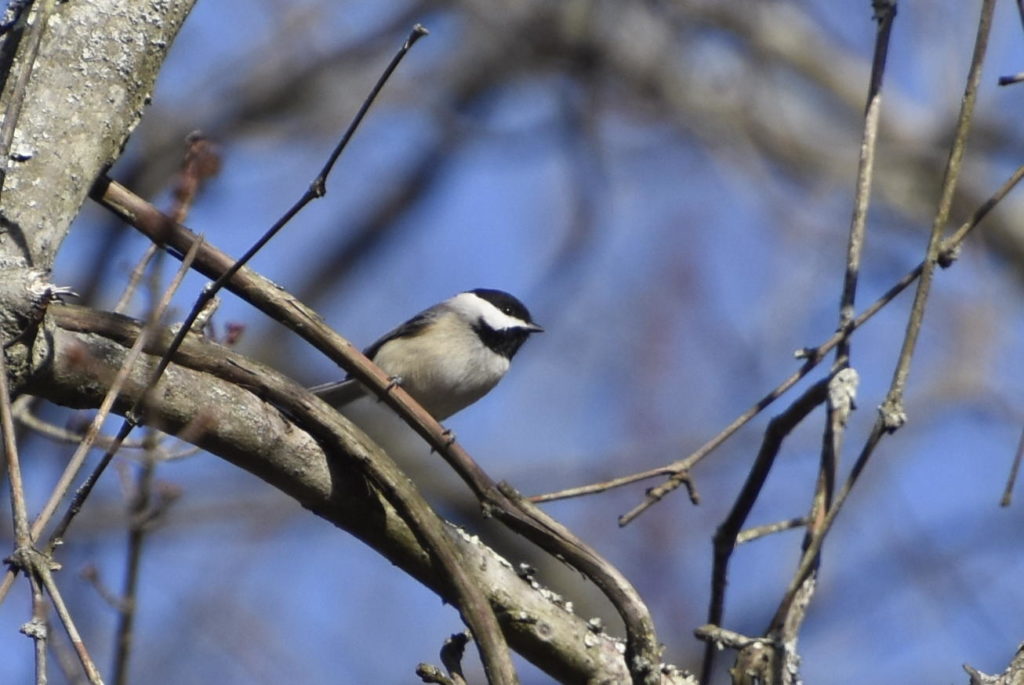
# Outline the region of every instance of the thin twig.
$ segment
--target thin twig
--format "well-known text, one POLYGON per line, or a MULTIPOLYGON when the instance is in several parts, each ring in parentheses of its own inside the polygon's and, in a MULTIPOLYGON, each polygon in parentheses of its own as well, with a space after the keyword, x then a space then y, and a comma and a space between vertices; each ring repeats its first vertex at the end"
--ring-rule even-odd
POLYGON ((530 496, 528 500, 536 504, 589 495, 620 487, 651 478, 664 475, 670 475, 674 472, 667 467, 663 466, 654 469, 587 485, 569 488, 549 493, 530 496))
POLYGON ((903 397, 912 359, 921 327, 935 269, 942 251, 943 237, 961 168, 981 79, 982 67, 986 51, 994 4, 994 0, 984 0, 971 63, 951 148, 945 169, 938 208, 933 221, 926 253, 911 309, 904 339, 889 391, 881 409, 888 430, 896 430, 905 420, 903 397))
POLYGON ((1011 505, 1013 492, 1024 453, 1024 431, 1022 431, 1021 438, 1012 464, 1003 495, 1000 502, 1000 506, 1007 507, 1011 505))
POLYGON ((813 571, 827 533, 882 437, 898 429, 905 421, 902 399, 935 268, 948 253, 942 236, 947 221, 969 131, 987 45, 995 0, 984 0, 981 8, 976 40, 956 130, 947 163, 940 199, 929 240, 902 347, 887 397, 879 409, 879 414, 848 478, 821 525, 808 542, 800 563, 772 620, 770 633, 774 634, 782 630, 788 614, 805 581, 813 571))
MULTIPOLYGON (((115 635, 115 649, 112 682, 116 685, 123 685, 127 682, 129 661, 133 644, 142 553, 146 533, 149 528, 146 515, 149 508, 156 465, 158 461, 156 453, 159 443, 158 431, 147 427, 143 440, 145 447, 142 464, 133 489, 130 494, 127 508, 128 534, 123 587, 118 603, 118 619, 115 635)), ((190 137, 188 150, 175 194, 176 199, 175 216, 184 218, 204 177, 199 171, 206 166, 199 164, 200 151, 207 149, 201 142, 190 137)), ((154 311, 160 305, 160 268, 151 268, 149 272, 147 287, 154 311)), ((218 168, 220 164, 213 164, 211 169, 218 168)), ((155 243, 149 249, 156 249, 155 243)))
POLYGON ((86 676, 91 684, 102 685, 103 681, 98 670, 90 656, 51 574, 48 558, 42 555, 38 555, 31 572, 36 573, 50 597, 51 601, 81 663, 86 676))
POLYGON ((777 533, 805 526, 807 522, 806 517, 796 517, 747 529, 746 529, 737 534, 736 539, 736 544, 740 545, 777 533))
POLYGON ((32 619, 26 624, 21 627, 20 631, 34 641, 35 650, 35 685, 47 685, 47 649, 49 642, 49 628, 47 622, 47 606, 38 577, 34 574, 29 574, 29 578, 32 597, 32 619))
POLYGON ((782 625, 793 601, 800 589, 804 580, 813 569, 822 545, 838 514, 861 474, 871 454, 885 432, 881 422, 877 421, 846 481, 837 494, 832 506, 820 527, 818 535, 814 536, 803 553, 800 564, 788 587, 772 621, 772 632, 776 632, 782 625))
MULTIPOLYGON (((186 138, 187 149, 172 194, 175 199, 175 204, 170 213, 175 222, 181 222, 185 220, 202 183, 218 173, 221 166, 221 160, 218 148, 199 133, 194 132, 186 138)), ((144 275, 151 260, 160 250, 159 244, 151 243, 132 271, 127 284, 113 311, 120 313, 126 309, 144 275)))
MULTIPOLYGON (((19 424, 41 435, 57 442, 78 445, 83 441, 85 434, 74 430, 70 430, 44 420, 31 412, 31 404, 35 398, 29 395, 25 395, 15 400, 12 406, 14 418, 19 424)), ((99 433, 94 440, 93 445, 99 448, 105 448, 112 444, 112 438, 99 433)), ((142 441, 126 441, 121 445, 121 449, 143 449, 142 441)))
POLYGON ((203 183, 218 174, 222 165, 220 147, 197 130, 186 136, 186 149, 181 168, 177 176, 172 194, 176 204, 170 213, 174 222, 179 223, 185 221, 203 183))
MULTIPOLYGON (((877 28, 871 75, 869 82, 855 188, 854 206, 849 233, 846 267, 840 305, 838 330, 843 331, 854 318, 856 294, 868 215, 881 110, 881 93, 892 26, 896 11, 895 4, 891 3, 881 8, 876 8, 877 28)), ((841 368, 848 364, 850 337, 844 337, 836 348, 837 365, 841 368)))
MULTIPOLYGON (((625 526, 680 485, 682 481, 677 474, 685 474, 723 443, 776 399, 791 388, 821 362, 828 353, 847 335, 851 334, 874 316, 899 295, 920 276, 924 267, 923 261, 909 272, 852 321, 847 332, 838 331, 817 347, 802 350, 800 356, 807 359, 804 365, 781 383, 702 446, 684 458, 663 467, 674 474, 669 481, 648 491, 647 499, 619 518, 620 525, 625 526)), ((948 267, 953 263, 964 240, 1005 196, 1024 178, 1024 164, 1015 170, 1009 177, 973 214, 958 230, 942 242, 939 251, 939 266, 948 267)))
POLYGON ((390 62, 365 100, 325 164, 320 173, 311 185, 309 191, 312 195, 306 202, 315 197, 322 197, 326 192, 326 180, 338 159, 383 87, 408 51, 417 41, 430 33, 423 25, 416 24, 403 45, 390 62))
POLYGON ((458 683, 452 678, 448 676, 437 667, 431 664, 423 663, 419 663, 415 671, 417 676, 419 676, 422 682, 438 685, 464 685, 464 683, 458 683))
POLYGON ((128 282, 113 310, 114 312, 123 313, 126 309, 132 298, 149 264, 153 258, 159 251, 159 247, 155 244, 150 244, 130 274, 128 282))
POLYGON ((8 476, 10 483, 12 515, 14 527, 15 549, 23 548, 31 545, 31 537, 19 456, 17 446, 9 390, 7 381, 6 354, 0 349, 0 424, 7 465, 8 476))
POLYGON ((742 649, 758 642, 769 642, 763 637, 751 637, 710 624, 706 624, 694 629, 694 635, 700 640, 712 643, 720 647, 726 647, 734 649, 742 649))
MULTIPOLYGON (((882 89, 892 28, 897 11, 895 1, 876 0, 872 5, 877 26, 871 73, 869 81, 855 188, 854 207, 848 238, 846 265, 840 303, 837 331, 846 331, 855 314, 856 295, 870 203, 882 102, 882 89)), ((853 391, 846 397, 841 391, 836 393, 837 402, 828 402, 823 435, 820 462, 805 535, 812 535, 831 505, 848 416, 854 405, 856 382, 852 384, 853 391)), ((836 379, 855 375, 851 369, 852 337, 846 334, 836 346, 833 370, 836 379)), ((779 643, 788 644, 784 637, 779 643)))
POLYGON ((155 429, 148 429, 145 440, 148 444, 144 462, 138 472, 128 506, 128 547, 124 584, 119 601, 118 622, 116 630, 114 666, 112 681, 115 685, 125 685, 128 681, 128 667, 133 643, 141 562, 143 548, 151 522, 147 515, 151 505, 151 496, 156 466, 158 462, 155 452, 157 436, 155 429))
POLYGON ((83 567, 78 576, 89 583, 100 598, 109 606, 119 612, 123 610, 123 604, 119 596, 109 588, 103 580, 99 571, 95 565, 90 563, 83 567))
MULTIPOLYGON (((722 626, 729 562, 737 544, 737 538, 758 497, 785 438, 812 411, 826 400, 830 378, 824 378, 810 387, 782 413, 773 418, 766 429, 760 450, 729 513, 714 535, 713 547, 714 553, 707 623, 722 626)), ((709 683, 717 650, 714 644, 709 642, 705 646, 700 682, 709 683)))

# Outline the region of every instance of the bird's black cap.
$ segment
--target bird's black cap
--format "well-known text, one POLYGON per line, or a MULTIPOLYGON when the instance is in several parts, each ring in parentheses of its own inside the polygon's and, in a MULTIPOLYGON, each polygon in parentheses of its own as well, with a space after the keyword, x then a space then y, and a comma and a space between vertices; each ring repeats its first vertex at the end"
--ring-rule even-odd
POLYGON ((532 318, 530 313, 523 303, 512 295, 504 291, 493 289, 480 288, 469 291, 489 302, 505 314, 518 318, 527 323, 536 325, 532 318))

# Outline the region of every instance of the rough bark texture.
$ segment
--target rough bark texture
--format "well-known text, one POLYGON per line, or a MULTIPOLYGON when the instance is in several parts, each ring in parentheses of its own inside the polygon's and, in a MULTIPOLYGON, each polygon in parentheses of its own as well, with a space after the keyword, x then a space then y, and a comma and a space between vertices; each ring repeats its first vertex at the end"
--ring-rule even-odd
MULTIPOLYGON (((7 229, 0 243, 5 258, 20 257, 33 266, 45 270, 52 266, 53 258, 97 175, 117 158, 127 138, 141 118, 167 50, 191 8, 194 0, 78 0, 55 5, 46 25, 25 92, 14 136, 3 195, 2 214, 7 229)), ((7 112, 16 96, 17 74, 29 67, 24 41, 8 40, 4 49, 20 48, 0 98, 0 109, 7 112)))
MULTIPOLYGON (((5 119, 17 115, 10 151, 6 151, 6 174, 0 197, 0 338, 7 341, 17 337, 32 320, 34 308, 47 299, 46 277, 56 254, 96 177, 117 158, 129 134, 141 118, 167 50, 191 8, 194 0, 78 0, 66 3, 36 2, 28 19, 9 33, 0 46, 0 108, 5 119), (41 30, 37 50, 32 50, 32 32, 41 30)), ((17 346, 8 352, 12 387, 17 388, 26 369, 23 347, 17 346)))

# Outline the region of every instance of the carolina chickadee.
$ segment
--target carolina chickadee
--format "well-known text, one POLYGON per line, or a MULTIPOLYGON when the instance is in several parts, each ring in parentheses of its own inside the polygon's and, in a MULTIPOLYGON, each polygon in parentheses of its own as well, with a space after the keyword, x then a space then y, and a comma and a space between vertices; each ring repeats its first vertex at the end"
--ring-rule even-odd
MULTIPOLYGON (((390 375, 437 420, 441 421, 477 401, 497 384, 509 368, 511 359, 531 334, 544 330, 533 321, 527 308, 515 297, 503 291, 490 289, 475 289, 457 295, 423 311, 385 335, 364 350, 364 354, 390 375)), ((367 391, 357 380, 347 379, 310 388, 313 392, 338 409, 366 395, 367 391)))

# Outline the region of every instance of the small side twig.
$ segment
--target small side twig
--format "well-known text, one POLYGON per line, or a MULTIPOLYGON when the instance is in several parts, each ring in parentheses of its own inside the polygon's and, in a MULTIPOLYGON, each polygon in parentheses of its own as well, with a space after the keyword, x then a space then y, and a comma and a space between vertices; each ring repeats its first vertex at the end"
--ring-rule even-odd
POLYGON ((159 247, 155 244, 150 244, 129 275, 129 280, 113 310, 115 312, 122 313, 127 309, 128 305, 144 275, 148 266, 152 260, 159 252, 159 247))
POLYGON ((151 518, 149 512, 156 466, 159 461, 156 454, 157 436, 156 430, 148 429, 145 441, 147 445, 144 461, 137 475, 128 503, 128 547, 125 564, 124 584, 119 600, 118 620, 116 629, 114 665, 112 681, 115 685, 123 685, 128 682, 128 667, 133 643, 142 553, 151 518))
POLYGON ((1024 458, 1024 431, 1022 431, 1022 435, 1008 476, 1006 485, 1000 502, 1000 506, 1007 507, 1011 505, 1013 491, 1018 475, 1021 463, 1024 458))
POLYGON ((32 596, 32 617, 28 623, 21 625, 20 632, 34 640, 35 664, 35 685, 47 685, 47 650, 49 642, 49 627, 47 621, 47 606, 39 580, 33 573, 29 577, 32 596))
POLYGON ((98 670, 89 653, 66 606, 53 578, 50 566, 51 562, 40 554, 32 567, 32 572, 37 575, 50 598, 56 612, 80 661, 86 676, 91 684, 102 685, 103 681, 98 670))
POLYGON ((102 685, 102 679, 81 637, 52 575, 52 571, 55 566, 49 556, 28 545, 17 549, 6 561, 12 567, 36 579, 49 596, 52 604, 70 640, 88 680, 95 685, 102 685))
POLYGON ((464 675, 461 662, 464 654, 465 648, 471 638, 467 632, 452 634, 445 642, 440 652, 441 661, 447 671, 447 675, 432 664, 420 663, 415 671, 424 683, 436 683, 440 685, 466 685, 467 682, 464 675))
MULTIPOLYGON (((16 422, 40 435, 61 443, 79 445, 85 438, 85 434, 76 430, 70 430, 44 420, 32 413, 31 407, 34 397, 26 395, 15 400, 12 406, 14 418, 16 422)), ((93 441, 94 446, 100 448, 108 448, 112 442, 112 438, 99 433, 93 441)), ((121 449, 143 449, 142 441, 127 440, 121 445, 121 449)))
POLYGON ((669 475, 673 472, 665 466, 600 482, 537 495, 529 496, 529 501, 537 504, 595 494, 658 476, 669 475))
POLYGON ((739 650, 756 643, 764 643, 769 641, 762 637, 750 637, 721 627, 713 624, 706 624, 694 629, 694 635, 700 640, 712 644, 718 648, 726 647, 739 650))
POLYGON ((806 517, 796 517, 747 529, 746 529, 737 534, 736 539, 736 544, 739 545, 754 541, 764 537, 788 530, 805 526, 807 522, 806 517))
POLYGON ((101 599, 118 612, 125 610, 121 598, 106 585, 101 576, 98 569, 92 564, 88 564, 80 570, 79 576, 91 585, 101 599))
POLYGON ((465 681, 459 682, 445 674, 441 669, 434 665, 426 663, 420 663, 415 670, 416 675, 420 678, 423 683, 430 683, 438 685, 465 685, 465 681))
MULTIPOLYGON (((765 431, 761 447, 741 490, 726 518, 716 531, 713 543, 714 554, 708 615, 708 624, 721 625, 723 620, 729 561, 737 543, 737 538, 759 495, 785 437, 817 407, 825 401, 830 379, 826 378, 819 381, 809 388, 782 413, 772 419, 765 431)), ((710 682, 716 652, 713 643, 708 642, 705 647, 700 682, 710 682)))
POLYGON ((444 643, 440 652, 441 661, 445 668, 456 683, 460 682, 465 683, 465 679, 462 667, 462 661, 465 651, 465 649, 471 638, 470 634, 464 631, 463 632, 452 634, 444 643))

